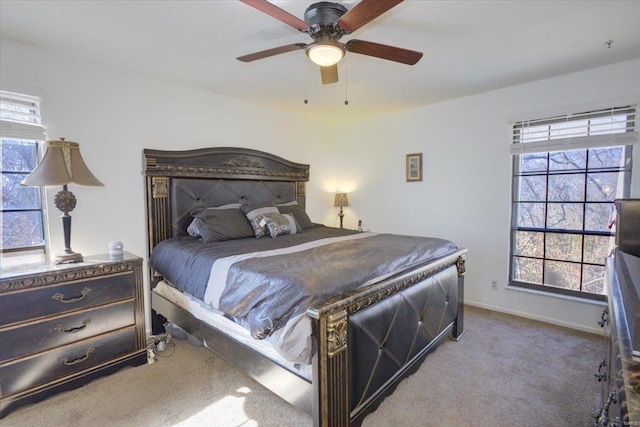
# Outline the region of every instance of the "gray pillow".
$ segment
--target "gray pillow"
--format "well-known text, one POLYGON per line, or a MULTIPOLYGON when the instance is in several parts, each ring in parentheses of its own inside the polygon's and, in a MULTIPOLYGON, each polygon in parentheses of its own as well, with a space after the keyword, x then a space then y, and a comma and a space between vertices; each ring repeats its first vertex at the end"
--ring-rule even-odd
POLYGON ((287 205, 277 205, 279 213, 284 214, 289 214, 293 216, 299 224, 301 226, 302 230, 315 227, 315 226, 306 212, 297 204, 293 205, 285 204, 287 205))
POLYGON ((241 210, 237 209, 204 209, 191 211, 191 215, 199 222, 198 226, 202 241, 206 243, 237 239, 242 238, 253 237, 254 233, 245 215, 241 210))
POLYGON ((300 233, 302 231, 299 224, 293 216, 288 214, 272 213, 263 215, 263 220, 266 225, 269 235, 273 238, 284 235, 300 233))
POLYGON ((277 208, 271 204, 264 204, 260 205, 244 205, 240 207, 248 220, 256 238, 262 237, 267 235, 268 231, 266 228, 266 224, 263 220, 263 216, 270 213, 279 213, 278 208, 277 208))
MULTIPOLYGON (((200 236, 199 226, 201 222, 198 218, 194 218, 194 219, 190 224, 187 229, 187 233, 191 236, 200 236)), ((215 207, 209 207, 205 209, 230 209, 234 208, 236 209, 240 208, 241 204, 239 203, 232 203, 221 206, 215 207)), ((196 209, 196 211, 202 210, 206 208, 196 209)))

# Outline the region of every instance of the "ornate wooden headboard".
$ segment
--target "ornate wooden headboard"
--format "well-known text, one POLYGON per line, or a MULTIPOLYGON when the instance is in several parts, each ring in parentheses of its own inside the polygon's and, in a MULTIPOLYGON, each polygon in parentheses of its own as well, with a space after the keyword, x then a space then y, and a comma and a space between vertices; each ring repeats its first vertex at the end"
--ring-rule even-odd
POLYGON ((296 200, 301 207, 305 209, 305 184, 309 179, 309 165, 295 163, 265 152, 243 148, 218 147, 183 151, 168 151, 147 149, 143 151, 146 194, 148 241, 149 255, 156 244, 165 239, 186 234, 186 229, 192 218, 189 213, 195 208, 218 206, 230 203, 255 204, 271 202, 282 203, 296 200))

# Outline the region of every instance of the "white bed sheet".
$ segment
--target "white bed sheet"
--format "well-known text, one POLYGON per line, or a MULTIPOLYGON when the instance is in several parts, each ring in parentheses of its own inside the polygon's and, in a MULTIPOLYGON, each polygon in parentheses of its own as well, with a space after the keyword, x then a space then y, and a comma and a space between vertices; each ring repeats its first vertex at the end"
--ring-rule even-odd
POLYGON ((312 354, 311 331, 311 323, 309 318, 304 314, 291 318, 284 327, 276 331, 265 340, 257 340, 252 337, 247 329, 223 316, 221 312, 188 294, 182 292, 164 281, 160 281, 153 291, 189 312, 196 318, 221 331, 238 341, 259 352, 267 357, 310 381, 312 377, 311 358, 312 354))

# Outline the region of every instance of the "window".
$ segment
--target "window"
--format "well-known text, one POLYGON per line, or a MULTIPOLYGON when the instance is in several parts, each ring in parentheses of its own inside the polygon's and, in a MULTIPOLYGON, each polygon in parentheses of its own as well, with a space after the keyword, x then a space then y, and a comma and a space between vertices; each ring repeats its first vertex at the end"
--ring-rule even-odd
POLYGON ((605 293, 605 259, 614 245, 615 231, 613 225, 615 198, 629 197, 630 189, 632 145, 639 140, 635 127, 636 107, 632 106, 515 123, 513 127, 513 142, 511 151, 514 155, 512 209, 510 285, 602 300, 605 293))
POLYGON ((1 216, 2 222, 2 265, 19 262, 42 260, 45 249, 45 220, 42 194, 40 188, 20 186, 20 182, 36 167, 39 157, 39 142, 44 139, 43 131, 40 120, 39 99, 30 96, 0 91, 0 123, 2 194, 1 216))

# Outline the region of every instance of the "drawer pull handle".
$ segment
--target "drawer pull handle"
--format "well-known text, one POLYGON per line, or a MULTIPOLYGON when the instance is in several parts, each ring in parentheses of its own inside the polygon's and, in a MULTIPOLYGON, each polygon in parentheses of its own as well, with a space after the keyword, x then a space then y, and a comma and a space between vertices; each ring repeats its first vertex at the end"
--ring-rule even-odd
POLYGON ((605 307, 602 313, 600 322, 599 320, 597 324, 601 327, 603 327, 609 323, 609 311, 608 307, 605 307))
POLYGON ((608 393, 608 398, 603 407, 598 413, 595 418, 594 426, 599 427, 599 426, 618 427, 620 426, 620 422, 618 418, 614 419, 609 419, 609 411, 611 404, 617 404, 617 394, 615 390, 608 393))
POLYGON ((90 319, 87 319, 83 321, 81 326, 73 327, 66 329, 64 325, 59 325, 54 329, 59 332, 70 333, 75 333, 80 331, 86 328, 87 326, 91 321, 90 319))
POLYGON ((64 294, 61 293, 57 293, 53 295, 52 299, 60 301, 62 303, 72 303, 80 301, 84 299, 91 291, 91 289, 87 287, 85 287, 81 292, 81 296, 67 299, 65 299, 64 294))
POLYGON ((597 379, 598 382, 606 381, 607 374, 606 373, 605 369, 607 365, 605 360, 603 360, 600 364, 598 368, 597 372, 595 375, 597 379))
POLYGON ((95 348, 91 347, 86 350, 85 349, 84 355, 78 358, 71 360, 64 358, 62 359, 63 363, 67 366, 72 366, 80 363, 88 359, 90 355, 94 352, 95 352, 95 348))

